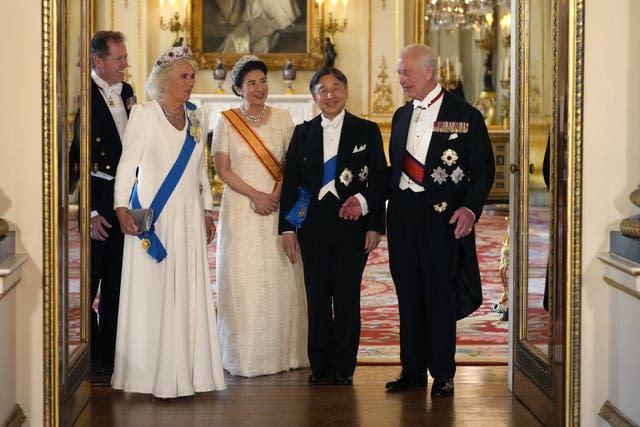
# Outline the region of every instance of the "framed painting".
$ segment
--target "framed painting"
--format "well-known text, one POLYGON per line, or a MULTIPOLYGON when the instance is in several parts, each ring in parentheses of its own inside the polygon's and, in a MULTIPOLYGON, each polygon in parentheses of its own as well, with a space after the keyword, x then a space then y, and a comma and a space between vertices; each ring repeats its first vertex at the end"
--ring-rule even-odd
POLYGON ((319 19, 321 12, 313 0, 192 0, 190 22, 190 42, 200 67, 207 69, 213 69, 220 58, 225 68, 231 67, 239 57, 249 53, 257 55, 271 68, 283 68, 287 59, 291 59, 296 69, 304 70, 314 70, 320 67, 323 59, 323 50, 319 19))

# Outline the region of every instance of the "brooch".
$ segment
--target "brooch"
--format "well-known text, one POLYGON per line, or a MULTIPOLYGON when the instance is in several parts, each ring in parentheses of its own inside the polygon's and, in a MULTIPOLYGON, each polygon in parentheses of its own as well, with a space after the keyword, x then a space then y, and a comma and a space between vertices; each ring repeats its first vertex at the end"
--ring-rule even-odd
POLYGON ((189 130, 190 134, 194 139, 198 144, 201 138, 200 125, 200 120, 197 114, 197 110, 188 109, 188 116, 190 124, 189 130))
POLYGON ((456 163, 458 159, 458 155, 455 151, 451 149, 448 149, 443 152, 441 159, 447 166, 451 166, 456 163))
POLYGON ((463 171, 460 167, 457 167, 451 174, 450 176, 452 181, 456 184, 462 180, 462 179, 465 175, 463 171))
POLYGON ((358 174, 359 179, 362 183, 363 182, 367 179, 368 175, 368 168, 365 164, 358 174))
POLYGON ((351 182, 353 178, 353 173, 347 168, 345 168, 342 172, 339 177, 340 181, 343 185, 348 186, 351 182))
POLYGON ((440 167, 433 169, 433 173, 430 176, 433 178, 434 182, 438 183, 440 185, 445 182, 448 176, 446 170, 440 167))
POLYGON ((443 201, 433 206, 435 211, 439 213, 441 213, 445 211, 447 207, 447 202, 445 201, 443 201))

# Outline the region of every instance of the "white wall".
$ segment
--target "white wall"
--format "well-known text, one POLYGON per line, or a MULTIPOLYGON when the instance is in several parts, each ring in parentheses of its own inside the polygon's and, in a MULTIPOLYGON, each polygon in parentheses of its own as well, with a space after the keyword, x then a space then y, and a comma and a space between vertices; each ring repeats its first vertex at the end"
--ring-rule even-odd
POLYGON ((636 329, 640 321, 640 305, 638 299, 622 305, 620 292, 606 285, 602 277, 602 267, 596 256, 596 252, 609 250, 608 232, 613 229, 618 229, 621 219, 639 211, 629 202, 628 195, 640 182, 640 119, 640 85, 638 81, 640 74, 640 59, 637 54, 637 41, 640 35, 636 20, 640 17, 640 4, 635 0, 586 0, 584 105, 583 198, 582 222, 583 232, 582 263, 583 267, 582 298, 581 408, 583 426, 603 425, 603 421, 596 415, 607 398, 625 407, 619 407, 627 416, 631 416, 633 410, 638 418, 637 398, 640 386, 629 371, 622 372, 620 367, 612 366, 615 361, 614 353, 620 351, 638 354, 640 342, 626 334, 627 340, 621 343, 615 337, 622 318, 629 322, 635 317, 635 326, 627 324, 623 327, 636 329), (625 395, 637 404, 624 406, 620 397, 625 395), (630 309, 636 312, 630 316, 623 311, 630 309))
POLYGON ((0 127, 2 134, 0 141, 0 215, 9 222, 10 228, 17 231, 17 251, 29 253, 29 258, 24 266, 22 280, 15 291, 16 295, 17 350, 3 348, 0 351, 16 351, 17 367, 16 397, 4 395, 5 383, 1 385, 0 401, 3 408, 7 399, 12 399, 21 406, 28 418, 28 425, 39 426, 43 421, 43 402, 42 375, 43 371, 42 302, 42 172, 41 113, 41 1, 16 2, 3 2, 0 18, 0 52, 4 52, 0 71, 0 92, 2 96, 0 106, 0 127))

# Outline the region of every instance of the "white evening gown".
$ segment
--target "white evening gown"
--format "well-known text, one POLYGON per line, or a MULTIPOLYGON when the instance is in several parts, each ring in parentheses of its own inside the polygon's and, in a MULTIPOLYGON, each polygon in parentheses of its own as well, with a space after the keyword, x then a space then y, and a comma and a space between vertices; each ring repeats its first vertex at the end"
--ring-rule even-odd
MULTIPOLYGON (((196 146, 182 176, 155 224, 155 231, 167 252, 167 257, 158 263, 142 249, 141 240, 135 236, 125 235, 114 372, 112 378, 112 387, 126 391, 148 393, 164 398, 192 395, 196 392, 226 389, 221 361, 207 256, 206 229, 204 221, 204 209, 212 209, 212 199, 204 163, 204 141, 206 132, 201 131, 202 136, 196 146)), ((142 207, 149 207, 160 185, 177 158, 185 139, 186 129, 179 131, 168 123, 157 101, 151 101, 133 108, 124 136, 123 151, 116 176, 114 206, 128 206, 136 169, 139 165, 138 194, 142 207)), ((203 115, 200 114, 201 129, 206 129, 203 115)))
MULTIPOLYGON (((225 186, 221 202, 217 246, 218 326, 224 368, 232 374, 249 377, 275 373, 309 365, 307 353, 307 312, 301 260, 292 265, 283 251, 281 238, 278 234, 278 213, 265 216, 257 215, 250 206, 250 199, 225 186)), ((274 181, 246 143, 222 115, 218 115, 214 129, 212 153, 221 152, 230 155, 231 167, 235 174, 256 189, 268 193, 273 189, 274 181)), ((266 124, 253 129, 266 143, 275 157, 283 162, 294 125, 288 111, 271 107, 271 116, 266 124)))

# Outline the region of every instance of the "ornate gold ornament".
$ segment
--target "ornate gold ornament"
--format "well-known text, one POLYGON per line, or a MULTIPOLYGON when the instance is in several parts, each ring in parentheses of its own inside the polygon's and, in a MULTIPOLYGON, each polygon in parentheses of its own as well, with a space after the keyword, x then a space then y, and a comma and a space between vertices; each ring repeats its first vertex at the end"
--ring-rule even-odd
POLYGON ((386 71, 387 67, 384 55, 381 59, 380 72, 377 77, 378 81, 375 86, 373 96, 373 113, 389 113, 393 112, 394 106, 392 95, 392 89, 390 84, 388 81, 389 77, 386 71))

